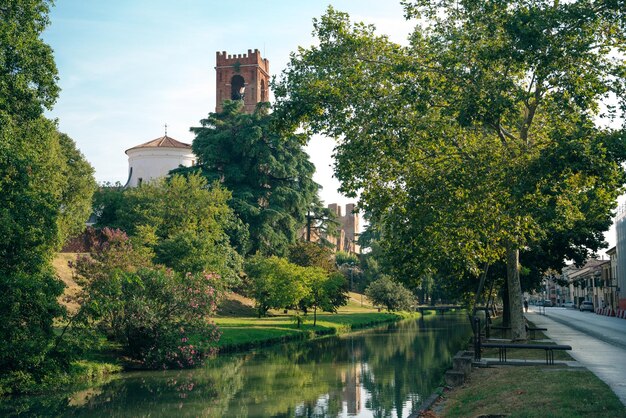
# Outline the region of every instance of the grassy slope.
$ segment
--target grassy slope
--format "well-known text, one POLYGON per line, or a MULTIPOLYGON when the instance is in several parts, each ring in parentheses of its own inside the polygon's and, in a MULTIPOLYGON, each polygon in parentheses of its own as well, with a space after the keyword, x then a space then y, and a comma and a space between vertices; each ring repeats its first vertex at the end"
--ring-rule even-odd
POLYGON ((74 298, 80 290, 80 286, 74 281, 73 274, 68 264, 71 260, 73 263, 76 259, 78 254, 74 253, 58 253, 53 260, 53 266, 59 278, 65 283, 66 287, 64 293, 59 300, 61 304, 65 305, 70 313, 74 312, 78 309, 78 305, 74 300, 74 298))

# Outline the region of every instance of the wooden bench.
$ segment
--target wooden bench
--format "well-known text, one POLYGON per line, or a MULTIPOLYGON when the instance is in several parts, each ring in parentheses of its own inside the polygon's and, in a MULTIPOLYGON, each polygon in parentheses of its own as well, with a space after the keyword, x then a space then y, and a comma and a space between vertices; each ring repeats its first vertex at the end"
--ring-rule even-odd
POLYGON ((541 349, 545 350, 546 356, 546 364, 550 365, 554 365, 554 350, 571 350, 572 346, 566 345, 533 344, 532 344, 501 343, 481 343, 482 348, 499 348, 499 362, 507 362, 507 349, 541 349))

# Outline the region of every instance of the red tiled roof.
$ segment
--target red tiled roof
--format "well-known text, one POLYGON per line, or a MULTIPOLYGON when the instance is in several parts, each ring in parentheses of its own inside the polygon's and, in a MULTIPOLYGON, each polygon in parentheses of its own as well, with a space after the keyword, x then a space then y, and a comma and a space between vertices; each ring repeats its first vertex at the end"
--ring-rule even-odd
POLYGON ((167 136, 161 137, 136 146, 128 149, 124 152, 127 153, 131 150, 143 148, 182 148, 191 150, 191 145, 189 144, 183 143, 172 138, 167 136))

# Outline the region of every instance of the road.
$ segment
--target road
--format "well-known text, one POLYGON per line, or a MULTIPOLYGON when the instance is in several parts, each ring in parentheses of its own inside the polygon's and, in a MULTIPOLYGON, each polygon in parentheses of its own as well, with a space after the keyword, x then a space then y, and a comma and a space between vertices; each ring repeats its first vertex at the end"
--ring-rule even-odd
POLYGON ((598 315, 590 312, 580 312, 574 309, 558 308, 545 308, 545 315, 540 314, 539 309, 531 306, 527 315, 529 321, 533 322, 536 326, 548 328, 546 335, 558 344, 567 344, 572 346, 571 355, 578 361, 611 387, 624 405, 626 405, 626 320, 598 315))

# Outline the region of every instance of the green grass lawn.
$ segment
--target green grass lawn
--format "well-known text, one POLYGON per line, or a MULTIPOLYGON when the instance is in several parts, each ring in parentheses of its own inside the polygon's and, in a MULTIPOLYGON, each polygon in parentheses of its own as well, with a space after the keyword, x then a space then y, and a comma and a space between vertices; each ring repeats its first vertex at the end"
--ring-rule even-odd
POLYGON ((313 313, 303 316, 304 322, 298 327, 295 318, 295 311, 262 318, 250 317, 219 317, 215 321, 223 333, 217 346, 223 351, 242 349, 274 343, 282 341, 313 338, 320 335, 339 334, 374 325, 411 317, 417 317, 418 314, 379 312, 375 309, 365 306, 361 307, 360 303, 352 301, 336 314, 326 313, 318 313, 316 326, 313 326, 313 313))
MULTIPOLYGON (((571 367, 559 365, 499 366, 484 368, 475 368, 464 385, 444 394, 441 401, 433 408, 441 417, 452 418, 460 417, 497 416, 537 418, 552 417, 622 417, 626 418, 626 409, 608 386, 587 369, 580 367, 571 367)), ((545 352, 541 350, 528 350, 521 349, 508 351, 508 359, 545 359, 545 352)), ((573 360, 567 352, 556 351, 554 360, 573 360)), ((482 354, 483 358, 488 357, 498 357, 498 349, 485 349, 482 354)), ((537 332, 536 339, 547 339, 543 333, 537 332)), ((501 318, 495 318, 494 325, 501 324, 501 318)), ((542 344, 551 343, 542 340, 542 344)), ((530 328, 535 325, 529 322, 530 328)))
POLYGON ((526 366, 522 367, 501 366, 487 368, 473 369, 468 383, 444 395, 443 402, 437 407, 439 415, 447 418, 462 417, 497 416, 537 418, 554 417, 568 418, 573 417, 626 417, 626 409, 608 386, 589 371, 583 368, 575 368, 551 366, 526 366))

